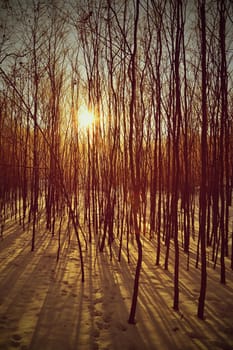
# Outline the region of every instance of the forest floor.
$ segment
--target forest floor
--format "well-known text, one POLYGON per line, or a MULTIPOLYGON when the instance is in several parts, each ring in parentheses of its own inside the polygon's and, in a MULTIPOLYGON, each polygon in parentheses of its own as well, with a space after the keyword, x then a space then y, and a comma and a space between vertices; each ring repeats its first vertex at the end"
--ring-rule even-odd
POLYGON ((8 219, 4 233, 4 238, 0 242, 0 349, 43 350, 95 350, 100 349, 119 350, 154 350, 195 349, 228 350, 233 349, 233 272, 230 268, 230 260, 226 258, 226 269, 227 285, 220 285, 220 265, 214 271, 212 261, 208 260, 208 279, 204 322, 196 317, 200 285, 200 268, 195 268, 196 254, 191 249, 189 271, 187 271, 187 256, 180 249, 180 312, 173 311, 173 274, 174 259, 172 242, 168 271, 164 271, 164 246, 162 246, 160 267, 155 265, 155 242, 143 237, 143 260, 135 325, 128 325, 128 320, 131 303, 136 262, 136 245, 130 242, 130 264, 128 264, 125 245, 123 246, 121 263, 118 262, 118 243, 116 239, 113 244, 113 257, 110 261, 108 246, 103 253, 99 253, 94 244, 89 245, 87 251, 83 251, 85 270, 85 283, 81 282, 80 261, 76 239, 71 237, 70 246, 64 232, 62 249, 59 261, 56 261, 58 238, 45 230, 42 223, 37 232, 35 252, 31 252, 31 230, 24 230, 18 224, 8 219))

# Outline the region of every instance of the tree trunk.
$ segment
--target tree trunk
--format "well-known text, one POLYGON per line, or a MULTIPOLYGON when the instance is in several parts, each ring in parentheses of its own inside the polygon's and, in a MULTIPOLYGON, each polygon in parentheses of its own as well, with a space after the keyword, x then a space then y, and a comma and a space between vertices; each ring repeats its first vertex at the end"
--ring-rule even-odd
POLYGON ((201 142, 201 175, 200 198, 200 221, 199 230, 201 249, 201 283, 197 314, 200 319, 204 319, 204 311, 206 291, 207 280, 206 261, 206 200, 206 178, 207 156, 207 100, 206 87, 207 89, 206 78, 206 28, 205 5, 205 0, 201 0, 203 1, 199 1, 200 12, 201 26, 201 56, 202 78, 202 119, 201 142))

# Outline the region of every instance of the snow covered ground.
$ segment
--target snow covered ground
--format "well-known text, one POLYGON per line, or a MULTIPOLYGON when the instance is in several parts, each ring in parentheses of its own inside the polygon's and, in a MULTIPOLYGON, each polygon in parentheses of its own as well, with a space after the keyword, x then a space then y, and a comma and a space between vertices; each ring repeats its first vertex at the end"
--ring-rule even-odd
POLYGON ((227 284, 221 286, 219 266, 214 271, 210 260, 208 264, 208 281, 204 322, 196 317, 200 283, 200 269, 195 269, 195 254, 190 253, 190 270, 186 271, 187 257, 181 250, 180 255, 180 312, 175 312, 172 307, 173 303, 173 244, 171 248, 169 271, 163 269, 164 253, 164 246, 161 253, 161 266, 155 266, 155 243, 143 237, 143 259, 136 319, 136 325, 128 325, 128 320, 131 303, 136 260, 136 249, 130 242, 130 264, 127 263, 126 248, 124 244, 122 260, 119 264, 117 257, 118 249, 117 239, 113 244, 113 258, 111 262, 107 246, 104 253, 100 254, 94 244, 88 246, 88 250, 83 252, 85 267, 85 282, 81 283, 81 271, 77 243, 73 235, 69 246, 65 231, 62 235, 63 243, 60 259, 56 261, 58 241, 56 236, 52 237, 42 224, 37 234, 35 253, 30 251, 31 231, 24 230, 17 224, 8 219, 4 233, 4 238, 0 243, 0 349, 62 350, 108 349, 133 350, 197 349, 228 350, 233 349, 233 273, 230 269, 230 260, 226 259, 227 275, 227 284))

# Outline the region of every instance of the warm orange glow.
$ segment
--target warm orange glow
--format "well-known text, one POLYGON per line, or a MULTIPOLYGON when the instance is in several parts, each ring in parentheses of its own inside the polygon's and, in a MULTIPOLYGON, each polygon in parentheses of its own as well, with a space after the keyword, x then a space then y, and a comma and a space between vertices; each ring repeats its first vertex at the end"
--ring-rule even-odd
POLYGON ((95 117, 93 113, 86 108, 88 107, 82 106, 79 108, 78 115, 78 125, 80 129, 85 130, 86 130, 92 126, 95 120, 95 117))

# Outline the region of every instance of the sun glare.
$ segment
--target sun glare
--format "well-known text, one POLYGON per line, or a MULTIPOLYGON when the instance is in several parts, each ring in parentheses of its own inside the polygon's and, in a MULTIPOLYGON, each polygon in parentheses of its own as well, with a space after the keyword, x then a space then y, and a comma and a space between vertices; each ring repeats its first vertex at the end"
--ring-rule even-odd
POLYGON ((87 107, 82 106, 79 108, 78 115, 78 124, 81 129, 85 130, 89 128, 93 125, 95 118, 93 113, 87 109, 87 107))

